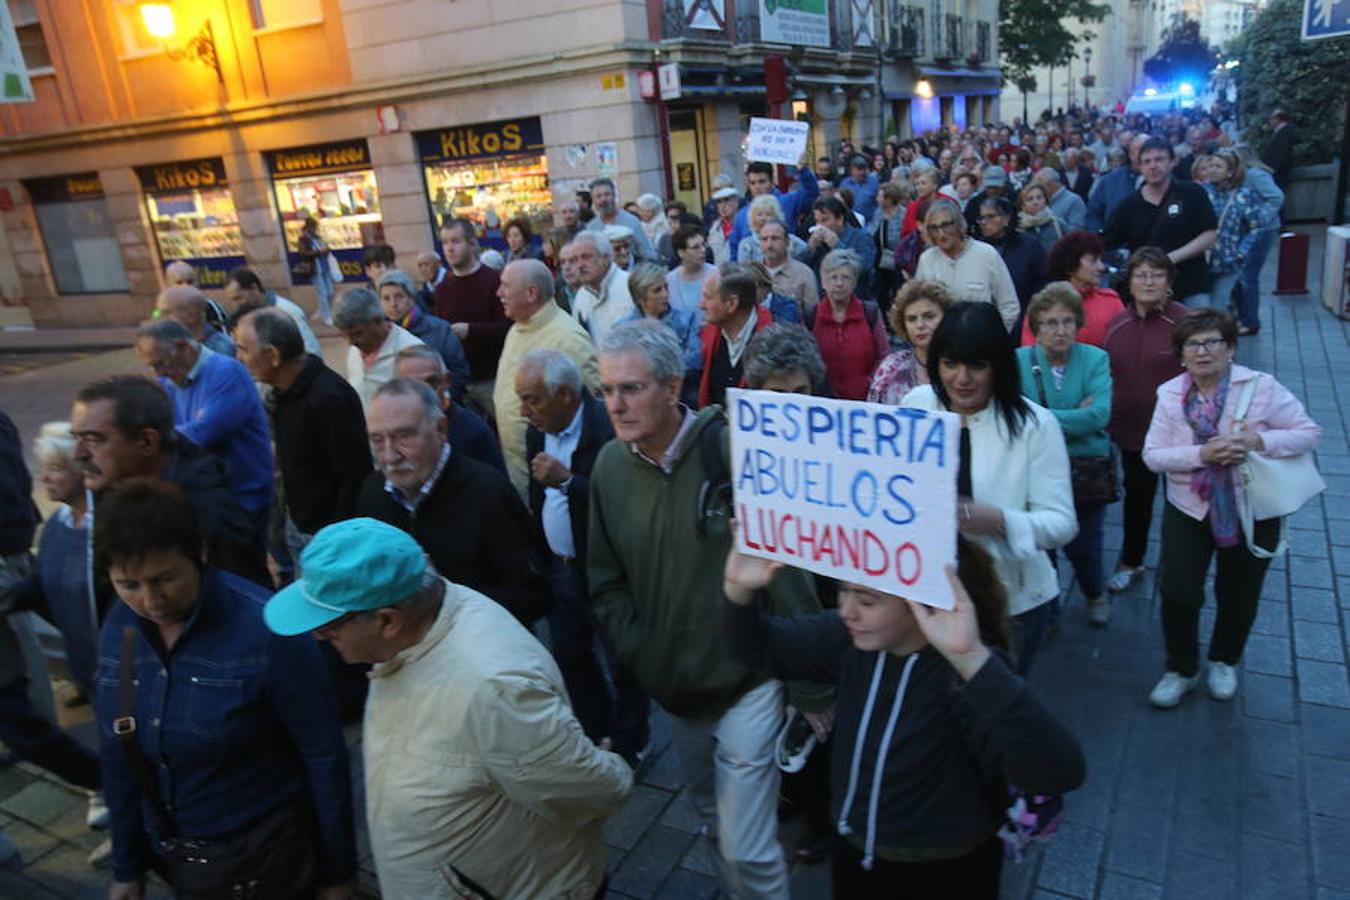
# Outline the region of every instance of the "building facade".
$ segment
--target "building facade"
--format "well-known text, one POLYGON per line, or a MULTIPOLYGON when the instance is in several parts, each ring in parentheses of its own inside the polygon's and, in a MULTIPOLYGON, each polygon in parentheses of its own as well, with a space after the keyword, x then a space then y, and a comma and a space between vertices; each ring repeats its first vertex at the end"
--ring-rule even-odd
POLYGON ((492 240, 494 224, 520 214, 545 227, 557 202, 598 175, 613 176, 625 198, 647 191, 702 206, 719 171, 741 178, 746 120, 755 115, 799 116, 811 122, 813 148, 823 153, 843 137, 871 144, 883 135, 990 117, 998 82, 994 0, 937 0, 921 8, 855 0, 447 0, 172 0, 172 33, 156 37, 137 0, 88 0, 76 16, 59 0, 9 0, 34 86, 35 102, 0 106, 0 284, 28 305, 38 326, 133 324, 150 311, 168 261, 187 260, 206 289, 222 287, 229 268, 247 264, 270 286, 309 306, 313 296, 295 266, 295 238, 306 217, 313 216, 349 280, 359 279, 362 247, 388 242, 409 271, 417 253, 437 247, 437 224, 447 214, 474 218, 492 240), (789 96, 771 109, 765 80, 765 57, 781 57, 789 96))

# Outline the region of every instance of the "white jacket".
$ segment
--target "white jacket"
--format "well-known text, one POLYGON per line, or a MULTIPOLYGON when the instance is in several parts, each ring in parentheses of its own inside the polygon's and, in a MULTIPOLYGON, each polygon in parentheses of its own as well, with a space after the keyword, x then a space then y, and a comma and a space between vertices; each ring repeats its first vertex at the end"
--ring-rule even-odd
MULTIPOLYGON (((1024 613, 1054 598, 1059 592, 1058 579, 1046 551, 1065 545, 1075 537, 1077 529, 1069 461, 1061 428, 1051 412, 1028 400, 1032 415, 1023 423, 1016 440, 1009 437, 1005 421, 993 403, 979 413, 965 418, 971 442, 973 498, 1002 509, 1006 530, 1002 536, 973 538, 994 557, 996 568, 1008 592, 1010 616, 1024 613)), ((944 410, 931 385, 916 386, 903 400, 901 406, 934 411, 944 410)))
POLYGON ((387 900, 455 900, 466 895, 452 888, 453 878, 466 877, 500 900, 592 900, 605 875, 604 819, 620 807, 632 786, 632 772, 618 755, 595 748, 572 715, 559 671, 548 651, 503 608, 479 593, 447 581, 444 605, 428 633, 419 643, 373 669, 365 714, 363 744, 368 830, 382 894, 387 900))

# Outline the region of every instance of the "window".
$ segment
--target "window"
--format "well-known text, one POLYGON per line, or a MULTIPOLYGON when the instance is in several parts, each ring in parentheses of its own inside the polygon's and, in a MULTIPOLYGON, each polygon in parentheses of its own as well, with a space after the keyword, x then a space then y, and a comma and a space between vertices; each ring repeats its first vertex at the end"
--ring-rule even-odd
POLYGON ((164 52, 164 43, 151 36, 146 29, 136 0, 115 0, 114 13, 121 33, 123 57, 138 57, 164 52))
POLYGON ((31 198, 57 292, 61 294, 77 294, 128 291, 128 286, 121 253, 97 173, 87 173, 23 181, 24 186, 31 198))
POLYGON ((30 72, 52 70, 52 64, 50 55, 33 2, 29 0, 15 0, 10 7, 17 37, 26 67, 30 72))
POLYGON ((322 0, 250 0, 254 29, 274 28, 289 25, 323 21, 322 0))

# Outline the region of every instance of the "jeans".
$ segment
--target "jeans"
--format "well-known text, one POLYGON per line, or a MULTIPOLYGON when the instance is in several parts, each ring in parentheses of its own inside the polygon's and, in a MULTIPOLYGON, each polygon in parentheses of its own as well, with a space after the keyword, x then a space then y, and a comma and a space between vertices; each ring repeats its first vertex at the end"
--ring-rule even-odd
POLYGON ((1177 299, 1180 304, 1190 309, 1194 309, 1203 307, 1209 304, 1211 299, 1211 292, 1203 292, 1189 295, 1177 299))
MULTIPOLYGON (((1199 522, 1167 502, 1162 522, 1161 615, 1167 658, 1166 669, 1189 678, 1199 673, 1198 633, 1200 612, 1205 600, 1205 579, 1211 559, 1217 557, 1214 591, 1217 612, 1211 636, 1208 659, 1234 666, 1240 659, 1257 612, 1261 588, 1270 560, 1256 557, 1249 550, 1244 539, 1235 547, 1217 548, 1208 518, 1199 522)), ((1278 539, 1280 519, 1257 520, 1253 527, 1258 545, 1272 548, 1278 539)))
POLYGON ((563 676, 573 711, 587 736, 594 742, 610 737, 615 751, 630 759, 645 748, 649 737, 648 724, 649 701, 630 673, 616 665, 597 639, 597 628, 580 573, 573 564, 550 555, 548 575, 553 595, 553 604, 548 620, 552 653, 563 676))
POLYGON ((1279 228, 1267 228, 1259 231, 1240 272, 1240 288, 1238 306, 1239 325, 1250 327, 1259 327, 1260 276, 1265 262, 1273 246, 1279 232, 1279 228))
POLYGON ((1029 677, 1032 666, 1047 633, 1058 614, 1059 598, 1054 598, 1031 609, 1012 617, 1016 665, 1018 674, 1025 678, 1029 677))
POLYGON ((316 315, 326 324, 332 324, 332 309, 331 302, 335 290, 335 286, 328 268, 327 258, 322 254, 314 257, 314 273, 312 277, 312 286, 315 291, 317 303, 316 315))
POLYGON ((870 870, 862 868, 863 854, 843 837, 837 838, 834 845, 832 872, 833 897, 851 900, 929 900, 933 898, 960 898, 964 900, 998 900, 1000 889, 1000 876, 1004 852, 1002 840, 994 836, 961 857, 923 862, 899 862, 876 858, 870 870))
POLYGON ((1062 549, 1073 567, 1074 573, 1083 596, 1090 600, 1099 598, 1103 591, 1103 580, 1102 549, 1106 504, 1098 502, 1076 506, 1079 529, 1075 538, 1062 549))
POLYGON ((102 786, 101 769, 96 755, 38 713, 28 698, 28 682, 25 676, 0 687, 0 740, 18 756, 55 774, 71 784, 90 790, 100 790, 102 786))
POLYGON ((1241 273, 1236 268, 1231 271, 1213 274, 1209 305, 1216 309, 1227 311, 1232 303, 1232 296, 1234 287, 1237 283, 1241 273))
POLYGON ((724 893, 739 900, 789 900, 787 866, 779 839, 776 810, 780 773, 776 760, 776 737, 783 719, 783 690, 780 682, 769 681, 750 691, 717 718, 696 720, 671 716, 673 739, 680 760, 684 783, 695 809, 717 838, 717 851, 711 855, 720 867, 724 893))
POLYGON ((1143 463, 1141 451, 1131 451, 1120 447, 1123 472, 1123 540, 1119 561, 1120 566, 1137 568, 1143 566, 1151 524, 1153 506, 1158 484, 1158 476, 1143 463))

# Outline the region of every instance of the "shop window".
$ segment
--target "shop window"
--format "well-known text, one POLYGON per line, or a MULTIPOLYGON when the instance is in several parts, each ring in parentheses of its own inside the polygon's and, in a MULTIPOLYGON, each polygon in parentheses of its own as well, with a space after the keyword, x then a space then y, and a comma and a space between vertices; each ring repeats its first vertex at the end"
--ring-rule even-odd
POLYGON ((128 291, 128 284, 119 247, 97 173, 76 175, 27 181, 23 183, 31 198, 57 292, 61 294, 81 294, 128 291))
POLYGON ((322 0, 251 0, 250 5, 254 28, 259 29, 311 23, 322 21, 322 0))

